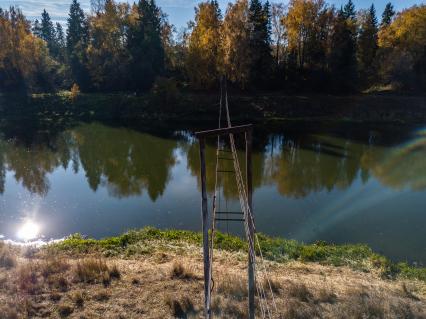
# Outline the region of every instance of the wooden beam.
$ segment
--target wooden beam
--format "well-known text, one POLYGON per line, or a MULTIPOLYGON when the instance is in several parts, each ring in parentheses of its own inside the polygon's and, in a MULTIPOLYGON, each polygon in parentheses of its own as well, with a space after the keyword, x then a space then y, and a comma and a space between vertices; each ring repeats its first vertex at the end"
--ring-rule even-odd
POLYGON ((204 268, 204 293, 205 297, 204 301, 205 305, 205 318, 210 319, 211 317, 211 312, 210 308, 211 302, 210 275, 210 271, 209 244, 209 237, 208 233, 209 229, 208 216, 208 210, 206 182, 206 172, 205 149, 205 139, 201 137, 199 141, 200 151, 201 177, 202 204, 202 212, 201 210, 202 218, 203 244, 204 268))
POLYGON ((216 129, 197 132, 195 133, 195 137, 200 138, 212 136, 225 135, 230 134, 245 133, 252 130, 252 124, 248 124, 248 125, 235 126, 231 127, 216 129))

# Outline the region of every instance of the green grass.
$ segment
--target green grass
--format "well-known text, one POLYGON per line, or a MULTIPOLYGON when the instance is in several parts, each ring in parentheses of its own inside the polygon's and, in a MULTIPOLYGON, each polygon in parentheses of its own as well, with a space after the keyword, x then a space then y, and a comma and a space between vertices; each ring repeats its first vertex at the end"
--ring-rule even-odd
MULTIPOLYGON (((405 263, 394 263, 385 257, 377 254, 367 245, 357 244, 336 245, 323 242, 319 242, 312 244, 305 244, 292 240, 268 236, 258 233, 259 242, 264 258, 278 262, 284 262, 292 260, 298 260, 304 262, 317 262, 325 265, 342 266, 348 266, 362 271, 379 270, 383 277, 390 279, 401 277, 426 281, 426 268, 415 267, 405 263)), ((150 227, 132 231, 119 236, 97 240, 84 238, 78 234, 73 235, 60 242, 50 245, 48 249, 57 249, 74 253, 84 253, 97 252, 109 255, 119 255, 128 256, 149 253, 165 244, 173 244, 177 246, 187 244, 201 246, 202 242, 201 233, 182 230, 161 230, 150 227)), ((215 238, 215 248, 233 252, 246 251, 247 247, 246 241, 238 237, 217 232, 215 238)), ((260 250, 256 247, 258 255, 260 250)))

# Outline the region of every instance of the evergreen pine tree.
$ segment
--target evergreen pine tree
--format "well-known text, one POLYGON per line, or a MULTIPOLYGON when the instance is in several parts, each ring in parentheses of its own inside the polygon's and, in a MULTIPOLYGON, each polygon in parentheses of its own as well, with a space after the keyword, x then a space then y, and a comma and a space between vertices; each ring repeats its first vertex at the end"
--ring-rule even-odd
POLYGON ((86 66, 87 62, 86 50, 88 45, 88 28, 86 19, 84 13, 77 0, 73 0, 70 8, 69 17, 67 21, 68 25, 66 37, 66 43, 68 59, 74 79, 83 90, 87 90, 90 86, 90 80, 88 71, 86 66))
POLYGON ((56 24, 55 33, 55 38, 57 43, 62 50, 63 47, 64 49, 66 45, 64 31, 63 33, 63 28, 61 24, 57 22, 56 24))
POLYGON ((268 0, 263 7, 260 0, 251 0, 249 10, 250 37, 249 46, 251 59, 250 64, 250 81, 252 86, 261 85, 266 86, 271 73, 273 60, 271 49, 271 36, 270 13, 270 6, 268 0))
MULTIPOLYGON (((334 23, 331 41, 331 46, 332 50, 330 54, 330 60, 329 64, 332 77, 333 90, 342 93, 353 91, 357 88, 357 72, 356 49, 356 41, 354 37, 354 33, 352 24, 351 15, 348 15, 348 11, 343 8, 341 8, 338 13, 334 23)), ((349 6, 345 6, 346 9, 349 6)))
POLYGON ((382 17, 381 26, 382 28, 387 26, 390 25, 395 14, 394 8, 392 4, 390 2, 386 4, 382 17))
POLYGON ((366 12, 361 25, 359 33, 358 42, 358 51, 357 49, 358 63, 361 83, 364 87, 372 84, 376 77, 376 57, 378 46, 378 24, 375 10, 374 5, 371 5, 370 9, 366 12))
POLYGON ((36 19, 33 24, 32 31, 32 33, 36 36, 41 38, 41 27, 40 23, 38 19, 36 19))
POLYGON ((55 41, 57 46, 58 54, 58 59, 62 61, 63 63, 65 56, 65 50, 66 46, 65 37, 62 26, 61 24, 57 22, 56 24, 55 33, 55 41))
POLYGON ((129 71, 130 78, 132 82, 131 87, 138 91, 148 90, 152 85, 156 77, 163 71, 164 65, 164 50, 161 37, 161 12, 153 0, 139 0, 137 7, 138 17, 136 23, 130 26, 128 32, 128 40, 127 45, 130 56, 129 71))
POLYGON ((344 18, 347 19, 355 20, 356 16, 355 6, 352 0, 348 0, 347 4, 344 6, 343 10, 340 11, 342 12, 344 18))

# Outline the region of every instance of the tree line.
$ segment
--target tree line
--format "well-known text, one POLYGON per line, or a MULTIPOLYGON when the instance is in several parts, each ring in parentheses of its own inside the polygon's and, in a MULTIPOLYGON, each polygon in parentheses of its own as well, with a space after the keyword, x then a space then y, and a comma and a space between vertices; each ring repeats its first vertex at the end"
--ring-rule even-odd
POLYGON ((424 90, 426 86, 426 5, 417 5, 396 14, 391 2, 387 4, 379 22, 374 5, 367 9, 357 10, 351 0, 338 9, 322 0, 290 0, 289 4, 262 2, 258 0, 236 0, 222 13, 216 0, 200 2, 195 9, 195 18, 180 33, 168 21, 167 17, 153 0, 141 0, 131 5, 110 0, 92 0, 91 13, 85 13, 77 0, 73 0, 70 6, 66 30, 58 23, 54 24, 46 10, 42 12, 40 21, 29 22, 19 9, 0 10, 0 91, 20 90, 41 92, 69 89, 75 83, 84 91, 110 92, 114 91, 145 92, 157 87, 203 90, 216 89, 221 77, 225 76, 233 88, 240 90, 279 90, 285 92, 315 92, 348 93, 377 89, 424 90))

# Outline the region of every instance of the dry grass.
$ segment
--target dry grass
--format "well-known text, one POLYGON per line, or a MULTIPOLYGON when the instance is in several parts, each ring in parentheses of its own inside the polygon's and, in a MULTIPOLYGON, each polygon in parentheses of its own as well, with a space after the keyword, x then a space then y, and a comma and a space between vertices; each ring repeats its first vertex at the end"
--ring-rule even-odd
POLYGON ((61 318, 65 318, 69 316, 73 313, 74 309, 70 304, 65 303, 58 306, 58 313, 61 318))
POLYGON ((8 246, 2 243, 0 243, 0 268, 4 268, 9 269, 15 267, 16 263, 16 258, 14 254, 13 254, 8 246))
POLYGON ((248 290, 247 283, 246 279, 242 278, 241 276, 235 275, 226 275, 219 278, 219 284, 218 282, 217 292, 228 297, 231 297, 238 300, 242 300, 247 298, 248 290))
POLYGON ((167 295, 165 302, 168 307, 170 310, 171 315, 178 318, 185 318, 189 315, 195 313, 194 305, 193 304, 189 297, 185 296, 178 299, 169 295, 168 297, 167 295))
MULTIPOLYGON (((37 254, 30 259, 17 258, 15 267, 0 271, 0 319, 30 318, 56 318, 60 317, 81 318, 197 318, 203 316, 203 301, 202 258, 189 247, 187 251, 182 249, 175 252, 168 252, 167 259, 144 255, 132 259, 89 257, 81 259, 63 256, 58 258, 37 254)), ((268 268, 272 288, 281 318, 291 319, 318 318, 330 319, 341 318, 357 319, 368 318, 426 318, 426 284, 418 281, 382 280, 380 274, 359 272, 345 267, 323 266, 311 263, 290 262, 285 264, 271 263, 268 268)), ((247 318, 247 277, 246 259, 236 254, 218 252, 215 255, 212 311, 217 318, 247 318)), ((270 284, 259 279, 267 291, 270 284)), ((257 317, 261 316, 257 297, 257 317)), ((271 305, 271 295, 267 293, 266 299, 271 305)))
POLYGON ((17 310, 11 305, 0 305, 0 318, 5 319, 18 319, 19 317, 17 310))
POLYGON ((17 285, 20 290, 26 293, 33 294, 37 293, 40 289, 40 279, 37 272, 38 271, 36 263, 30 262, 20 266, 17 273, 17 285))
POLYGON ((70 267, 69 263, 63 258, 48 257, 48 259, 44 260, 40 263, 40 270, 43 277, 47 278, 52 275, 65 273, 70 267))
POLYGON ((83 291, 79 290, 75 291, 70 295, 70 298, 78 308, 82 308, 84 305, 86 297, 86 295, 83 291))
POLYGON ((187 280, 198 279, 198 278, 190 268, 186 266, 181 262, 177 261, 175 261, 172 266, 171 270, 170 271, 170 277, 173 279, 178 279, 187 280))
POLYGON ((106 286, 108 286, 112 279, 119 279, 121 275, 116 265, 111 268, 109 267, 104 259, 96 258, 89 258, 78 261, 74 269, 74 279, 79 282, 82 282, 91 284, 98 283, 102 283, 106 286))
POLYGON ((298 299, 299 301, 306 302, 313 300, 313 295, 304 283, 292 282, 287 288, 288 294, 292 297, 298 299))

